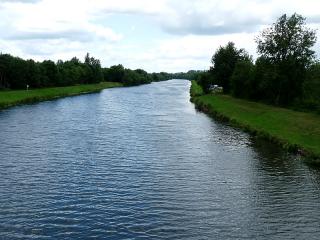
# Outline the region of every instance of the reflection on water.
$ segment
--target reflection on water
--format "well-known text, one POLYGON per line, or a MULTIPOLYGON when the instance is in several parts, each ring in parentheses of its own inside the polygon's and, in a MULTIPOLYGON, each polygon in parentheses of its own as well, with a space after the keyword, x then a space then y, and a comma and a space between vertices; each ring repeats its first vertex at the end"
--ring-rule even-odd
POLYGON ((204 114, 197 112, 189 100, 189 81, 174 80, 131 88, 108 89, 101 93, 74 97, 13 108, 0 112, 0 239, 80 239, 95 238, 120 239, 320 239, 320 174, 318 170, 308 168, 293 156, 288 155, 273 145, 263 141, 254 140, 245 133, 210 119, 204 114))

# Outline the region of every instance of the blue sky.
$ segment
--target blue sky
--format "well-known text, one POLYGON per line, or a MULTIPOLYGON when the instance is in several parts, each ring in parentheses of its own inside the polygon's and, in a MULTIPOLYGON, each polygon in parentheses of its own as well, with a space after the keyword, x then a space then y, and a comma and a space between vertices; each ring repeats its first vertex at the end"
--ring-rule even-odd
MULTIPOLYGON (((46 59, 59 60, 66 60, 76 56, 82 60, 87 51, 101 60, 103 67, 121 63, 126 67, 134 69, 142 68, 150 72, 155 71, 166 71, 171 72, 186 71, 192 69, 208 69, 210 65, 210 59, 215 50, 229 41, 234 41, 237 47, 246 48, 255 58, 256 54, 256 45, 254 39, 262 29, 276 21, 278 17, 285 13, 290 14, 296 12, 306 17, 309 27, 317 30, 320 26, 320 2, 316 0, 235 0, 229 1, 209 0, 83 0, 0 0, 0 51, 25 58, 32 58, 40 61, 46 59)), ((319 40, 314 49, 320 57, 319 40)))

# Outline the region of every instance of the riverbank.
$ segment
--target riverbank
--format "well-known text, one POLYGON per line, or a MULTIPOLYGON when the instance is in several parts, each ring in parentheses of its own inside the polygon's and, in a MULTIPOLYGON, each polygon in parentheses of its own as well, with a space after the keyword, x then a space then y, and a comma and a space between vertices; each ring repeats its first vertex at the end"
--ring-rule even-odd
POLYGON ((28 91, 24 90, 6 91, 0 91, 0 109, 4 109, 10 107, 22 104, 32 103, 42 101, 54 99, 63 97, 79 95, 89 93, 98 92, 104 89, 108 88, 119 87, 124 86, 120 83, 112 82, 100 82, 102 83, 94 84, 78 85, 74 86, 62 87, 47 88, 30 90, 28 91))
POLYGON ((299 112, 258 103, 235 98, 227 95, 214 95, 210 94, 198 96, 199 87, 195 81, 192 81, 192 85, 190 90, 191 100, 196 106, 200 110, 207 113, 212 116, 229 122, 234 126, 239 127, 259 137, 267 139, 280 145, 284 148, 291 152, 300 153, 305 156, 309 163, 320 165, 320 116, 315 114, 299 112), (197 88, 197 92, 193 91, 197 88))

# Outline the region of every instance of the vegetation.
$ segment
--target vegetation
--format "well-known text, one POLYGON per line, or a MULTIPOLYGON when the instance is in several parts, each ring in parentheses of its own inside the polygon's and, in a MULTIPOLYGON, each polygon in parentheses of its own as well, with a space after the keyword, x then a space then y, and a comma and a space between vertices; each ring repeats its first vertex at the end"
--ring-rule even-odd
POLYGON ((92 92, 96 92, 100 91, 105 88, 118 87, 123 86, 120 83, 104 82, 101 83, 97 84, 75 85, 77 86, 62 87, 48 88, 32 90, 27 91, 27 90, 3 91, 0 92, 0 109, 5 108, 16 105, 26 103, 30 103, 39 101, 48 100, 60 97, 71 96, 92 92))
POLYGON ((192 98, 195 97, 199 96, 204 95, 204 92, 201 86, 198 84, 197 83, 195 80, 192 80, 192 82, 190 90, 190 94, 192 98))
POLYGON ((18 104, 46 100, 58 97, 68 96, 82 93, 99 91, 105 88, 117 86, 130 86, 150 83, 154 81, 161 81, 171 79, 193 79, 199 71, 190 71, 186 73, 167 73, 163 72, 157 73, 148 73, 141 69, 132 70, 124 68, 122 65, 116 65, 109 68, 102 68, 99 60, 92 57, 88 53, 85 57, 84 62, 75 57, 68 61, 64 61, 60 60, 56 63, 50 60, 46 60, 42 62, 36 62, 33 60, 26 60, 6 54, 0 53, 0 109, 18 104))
POLYGON ((235 98, 227 95, 214 94, 210 94, 199 96, 197 95, 200 86, 194 81, 192 83, 191 92, 192 100, 199 109, 229 121, 237 126, 241 127, 250 132, 271 140, 280 144, 289 150, 295 151, 300 150, 307 156, 314 160, 316 157, 320 157, 320 119, 319 115, 308 113, 298 112, 291 110, 235 98))
POLYGON ((230 42, 225 46, 218 49, 214 54, 212 58, 213 65, 209 71, 199 74, 197 81, 203 88, 205 92, 209 92, 211 85, 216 84, 222 86, 225 93, 230 93, 236 97, 267 103, 272 105, 297 109, 304 111, 311 111, 320 112, 320 65, 315 59, 314 51, 312 49, 316 41, 316 36, 315 31, 306 27, 305 18, 297 14, 291 16, 283 15, 270 27, 264 30, 256 39, 259 56, 255 62, 252 59, 244 49, 237 49, 234 44, 230 42))
POLYGON ((68 86, 78 84, 91 84, 103 81, 103 76, 101 72, 101 68, 100 61, 92 57, 90 57, 88 53, 83 64, 78 58, 73 58, 69 61, 64 62, 60 60, 56 64, 52 61, 48 60, 41 62, 36 62, 32 60, 26 60, 6 54, 0 54, 0 88, 7 89, 26 89, 27 85, 31 88, 37 88, 61 86, 68 86))
POLYGON ((230 42, 224 47, 220 47, 213 56, 211 61, 214 65, 214 66, 211 70, 214 74, 218 84, 223 87, 224 94, 225 93, 229 93, 230 91, 230 79, 233 73, 237 63, 238 62, 246 59, 249 58, 248 54, 246 53, 244 49, 239 49, 241 50, 236 49, 234 43, 230 42))
POLYGON ((124 68, 122 65, 116 65, 109 68, 102 68, 99 60, 92 57, 88 54, 85 56, 84 63, 75 57, 68 61, 64 61, 60 60, 56 63, 50 60, 46 60, 42 62, 36 62, 33 60, 24 60, 18 57, 14 57, 8 54, 0 54, 0 89, 9 89, 13 90, 18 89, 26 89, 27 85, 31 89, 52 87, 71 86, 79 84, 96 84, 104 81, 113 82, 117 82, 122 84, 128 86, 150 83, 154 81, 161 81, 174 78, 179 79, 193 79, 198 72, 196 71, 190 71, 186 73, 167 73, 163 72, 159 73, 148 73, 141 69, 132 70, 124 68))

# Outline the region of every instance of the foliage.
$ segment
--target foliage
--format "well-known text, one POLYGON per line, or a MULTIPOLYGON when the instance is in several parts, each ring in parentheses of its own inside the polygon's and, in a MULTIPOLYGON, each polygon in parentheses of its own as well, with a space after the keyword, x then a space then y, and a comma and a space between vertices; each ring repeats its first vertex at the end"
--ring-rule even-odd
POLYGON ((100 61, 92 57, 90 57, 87 53, 84 64, 76 58, 73 58, 69 61, 64 62, 60 60, 56 63, 50 60, 46 60, 42 62, 36 62, 32 60, 26 60, 6 54, 0 54, 0 88, 17 89, 25 89, 28 84, 32 88, 36 88, 60 86, 64 86, 87 83, 98 83, 103 81, 103 77, 101 68, 100 61))
POLYGON ((70 86, 80 84, 88 84, 99 83, 105 81, 122 83, 128 86, 150 83, 153 81, 159 81, 168 80, 173 78, 180 79, 193 79, 198 73, 198 71, 190 71, 186 73, 167 73, 163 72, 150 74, 141 69, 132 70, 124 68, 121 64, 112 66, 109 68, 102 68, 99 60, 91 56, 87 53, 83 62, 75 57, 68 61, 64 61, 60 60, 56 63, 50 60, 46 60, 42 62, 36 62, 33 60, 26 60, 6 54, 0 54, 0 89, 26 89, 27 85, 32 89, 39 88, 61 86, 70 86))
POLYGON ((251 89, 254 85, 255 71, 255 67, 251 58, 247 58, 249 59, 244 59, 237 62, 234 70, 231 77, 231 85, 232 93, 235 97, 246 98, 250 98, 253 91, 253 89, 251 89))
POLYGON ((230 91, 230 79, 232 75, 235 68, 237 62, 245 58, 248 58, 248 55, 244 49, 242 49, 238 50, 233 42, 229 42, 225 47, 220 46, 213 56, 211 61, 213 65, 212 71, 215 79, 216 79, 218 85, 222 86, 223 88, 224 93, 229 93, 230 91))
POLYGON ((258 45, 258 51, 267 63, 272 65, 273 69, 276 74, 275 78, 277 83, 272 86, 276 95, 272 99, 273 103, 277 105, 287 105, 293 102, 297 98, 301 97, 303 92, 303 83, 305 80, 307 67, 311 64, 314 57, 314 52, 311 48, 315 44, 316 38, 315 31, 311 30, 306 27, 305 18, 298 14, 294 14, 290 17, 284 14, 278 19, 276 23, 263 31, 256 41, 258 45))
POLYGON ((190 94, 192 98, 195 97, 200 96, 204 94, 204 92, 202 88, 197 82, 198 81, 192 80, 192 83, 190 89, 190 94))
POLYGON ((98 83, 104 80, 101 68, 100 60, 90 57, 89 53, 87 53, 87 55, 85 57, 85 62, 84 60, 85 68, 85 83, 98 83))
POLYGON ((209 71, 207 71, 200 74, 199 73, 196 79, 198 85, 199 84, 205 93, 209 93, 210 91, 210 86, 215 82, 213 74, 209 71))
POLYGON ((119 65, 115 65, 110 67, 111 68, 105 68, 103 69, 104 79, 106 79, 111 82, 123 82, 124 75, 125 71, 123 66, 120 63, 119 65))
POLYGON ((303 97, 302 101, 298 103, 298 108, 301 109, 307 109, 320 113, 320 63, 315 63, 308 68, 306 80, 304 83, 303 88, 303 97))
POLYGON ((306 27, 305 18, 297 14, 293 14, 290 18, 283 14, 272 26, 266 29, 257 37, 258 51, 260 55, 254 63, 246 51, 242 49, 238 50, 231 41, 225 46, 218 49, 214 54, 212 58, 213 67, 208 71, 200 74, 197 80, 206 92, 212 84, 217 84, 224 87, 224 93, 231 93, 236 97, 249 99, 264 102, 270 104, 293 108, 305 111, 308 110, 320 112, 320 70, 319 63, 314 63, 314 52, 312 48, 316 40, 315 31, 306 27))

